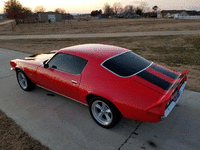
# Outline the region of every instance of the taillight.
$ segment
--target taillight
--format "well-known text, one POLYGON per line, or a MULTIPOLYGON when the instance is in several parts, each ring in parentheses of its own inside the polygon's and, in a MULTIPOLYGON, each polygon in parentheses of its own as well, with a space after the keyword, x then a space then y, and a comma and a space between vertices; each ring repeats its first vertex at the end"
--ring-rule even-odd
POLYGON ((14 68, 16 67, 16 63, 12 61, 10 61, 10 65, 14 68))

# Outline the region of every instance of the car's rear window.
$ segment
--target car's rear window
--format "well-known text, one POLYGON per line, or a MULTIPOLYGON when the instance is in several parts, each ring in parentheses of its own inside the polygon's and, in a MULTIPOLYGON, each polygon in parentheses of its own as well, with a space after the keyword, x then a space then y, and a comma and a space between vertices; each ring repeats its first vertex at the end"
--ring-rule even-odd
POLYGON ((103 66, 112 72, 120 76, 127 77, 133 75, 149 66, 151 63, 151 62, 141 57, 130 51, 129 51, 113 57, 109 59, 102 63, 102 67, 103 66))

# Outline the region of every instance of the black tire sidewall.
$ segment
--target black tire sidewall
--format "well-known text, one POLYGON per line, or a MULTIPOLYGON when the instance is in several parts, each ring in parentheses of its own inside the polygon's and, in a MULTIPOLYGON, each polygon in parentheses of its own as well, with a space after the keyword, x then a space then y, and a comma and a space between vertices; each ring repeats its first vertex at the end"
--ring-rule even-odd
POLYGON ((32 82, 26 75, 23 71, 19 70, 16 72, 17 80, 21 88, 25 91, 29 91, 33 89, 34 88, 34 84, 32 82), (27 81, 27 87, 25 88, 23 88, 19 82, 18 75, 20 73, 22 73, 25 77, 27 81))

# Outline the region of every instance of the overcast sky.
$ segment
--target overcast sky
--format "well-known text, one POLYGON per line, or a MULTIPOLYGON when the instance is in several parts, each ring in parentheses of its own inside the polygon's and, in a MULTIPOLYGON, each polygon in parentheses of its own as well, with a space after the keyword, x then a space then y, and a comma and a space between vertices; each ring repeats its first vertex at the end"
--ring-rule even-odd
MULTIPOLYGON (((28 0, 19 0, 19 1, 22 5, 26 7, 30 7, 32 10, 33 11, 36 6, 43 5, 46 9, 46 11, 53 11, 57 8, 61 8, 66 10, 66 12, 73 13, 89 13, 93 10, 96 10, 103 9, 104 4, 107 2, 112 6, 115 2, 119 2, 124 6, 130 4, 136 6, 137 6, 142 2, 147 2, 148 6, 151 8, 156 5, 162 10, 165 9, 177 9, 196 10, 200 11, 200 0, 50 0, 52 1, 46 0, 32 0, 34 1, 28 0)), ((0 13, 3 13, 3 9, 4 1, 8 1, 6 0, 0 0, 0 13)))

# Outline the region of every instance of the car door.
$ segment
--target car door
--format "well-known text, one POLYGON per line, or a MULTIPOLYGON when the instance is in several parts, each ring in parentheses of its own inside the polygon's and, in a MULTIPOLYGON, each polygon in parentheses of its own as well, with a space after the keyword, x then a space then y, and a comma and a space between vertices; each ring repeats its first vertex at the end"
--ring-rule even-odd
POLYGON ((58 93, 64 95, 73 99, 79 100, 79 87, 81 80, 81 74, 84 68, 88 61, 84 59, 76 56, 63 53, 58 53, 46 64, 48 64, 48 68, 44 68, 44 66, 40 66, 37 70, 36 74, 38 78, 38 84, 43 87, 58 93))

